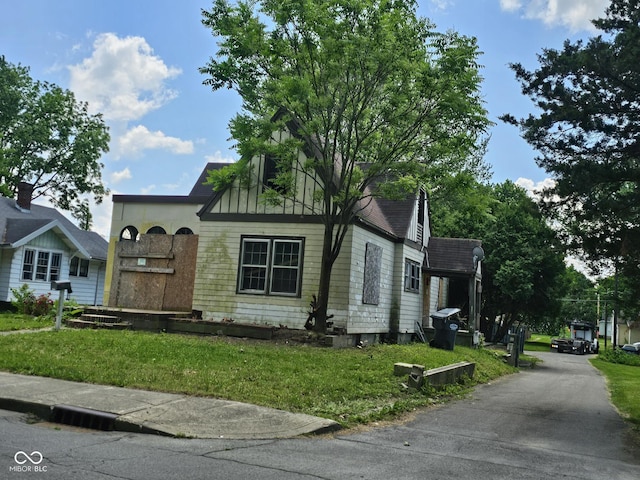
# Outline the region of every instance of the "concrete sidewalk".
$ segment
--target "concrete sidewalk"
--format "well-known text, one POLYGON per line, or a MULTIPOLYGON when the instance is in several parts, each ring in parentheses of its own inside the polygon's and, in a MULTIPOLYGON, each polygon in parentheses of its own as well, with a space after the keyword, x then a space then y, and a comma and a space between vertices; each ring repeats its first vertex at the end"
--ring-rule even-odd
POLYGON ((264 439, 287 438, 305 434, 326 432, 339 429, 339 424, 331 420, 303 414, 295 414, 279 410, 235 402, 208 398, 81 383, 40 377, 11 374, 0 372, 0 408, 35 414, 46 420, 51 420, 53 412, 63 411, 111 419, 114 430, 161 434, 173 436, 196 438, 264 439))

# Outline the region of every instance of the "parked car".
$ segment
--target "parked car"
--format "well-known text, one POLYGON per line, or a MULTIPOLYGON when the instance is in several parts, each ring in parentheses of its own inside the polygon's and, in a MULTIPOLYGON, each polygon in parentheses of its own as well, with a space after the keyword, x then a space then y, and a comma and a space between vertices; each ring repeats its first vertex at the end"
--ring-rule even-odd
POLYGON ((640 344, 625 344, 620 348, 624 351, 630 354, 640 355, 640 344))

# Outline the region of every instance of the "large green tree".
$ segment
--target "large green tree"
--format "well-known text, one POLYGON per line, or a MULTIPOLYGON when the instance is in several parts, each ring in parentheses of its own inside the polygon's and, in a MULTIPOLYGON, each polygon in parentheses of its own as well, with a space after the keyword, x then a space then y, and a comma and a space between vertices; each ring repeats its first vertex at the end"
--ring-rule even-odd
POLYGON ((348 229, 370 189, 376 185, 375 194, 393 198, 415 193, 429 166, 446 164, 457 169, 475 148, 488 123, 480 93, 479 56, 475 40, 452 33, 438 34, 428 21, 417 16, 415 1, 379 0, 272 0, 227 2, 216 0, 211 10, 203 12, 203 22, 220 41, 217 53, 201 71, 212 89, 230 88, 238 92, 242 100, 242 111, 229 124, 242 160, 211 178, 214 188, 219 188, 233 176, 246 174, 247 158, 269 153, 278 157, 278 176, 265 196, 267 201, 296 200, 289 173, 303 143, 315 154, 305 164, 296 166, 320 184, 321 219, 324 225, 324 241, 315 329, 325 332, 331 272, 348 229), (275 146, 271 140, 274 131, 295 123, 298 136, 275 146), (271 121, 276 112, 280 113, 278 122, 271 121))
POLYGON ((489 340, 501 340, 509 328, 517 322, 534 327, 547 325, 559 315, 563 295, 564 251, 554 230, 550 228, 538 205, 527 194, 525 190, 510 181, 495 185, 480 182, 474 179, 459 177, 455 188, 450 188, 445 196, 432 202, 434 233, 439 236, 477 238, 482 240, 486 256, 482 264, 483 300, 480 313, 481 329, 489 340))
POLYGON ((535 104, 538 112, 520 120, 506 114, 503 119, 520 127, 524 138, 541 154, 536 161, 555 179, 555 186, 546 192, 547 208, 560 220, 569 245, 585 252, 593 260, 637 263, 640 255, 640 3, 636 0, 613 0, 606 11, 606 17, 592 22, 603 33, 586 41, 566 42, 561 50, 546 49, 538 56, 540 68, 530 72, 520 64, 511 65, 524 92, 535 104))
POLYGON ((86 103, 77 101, 72 93, 53 84, 32 80, 28 68, 10 63, 0 55, 0 188, 3 194, 11 197, 16 194, 18 183, 24 181, 33 184, 33 198, 46 197, 56 206, 64 210, 68 210, 81 221, 84 228, 89 228, 91 220, 84 195, 93 195, 94 200, 99 203, 107 192, 102 182, 100 157, 108 151, 109 133, 100 115, 89 115, 86 103))

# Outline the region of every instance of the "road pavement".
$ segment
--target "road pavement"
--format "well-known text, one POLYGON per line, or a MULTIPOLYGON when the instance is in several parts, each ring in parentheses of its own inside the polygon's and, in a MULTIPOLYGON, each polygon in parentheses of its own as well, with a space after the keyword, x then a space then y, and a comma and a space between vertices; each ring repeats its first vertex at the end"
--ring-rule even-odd
POLYGON ((604 378, 588 362, 589 357, 546 353, 537 354, 545 361, 536 367, 477 388, 467 398, 418 412, 408 421, 353 431, 282 439, 241 440, 227 439, 188 439, 120 432, 81 432, 26 424, 24 415, 0 411, 0 478, 13 478, 24 473, 14 470, 21 465, 48 468, 39 478, 72 480, 155 479, 240 479, 253 478, 287 480, 318 479, 454 479, 521 480, 558 478, 588 480, 638 480, 640 476, 640 450, 628 442, 629 425, 624 422, 609 401, 604 378))

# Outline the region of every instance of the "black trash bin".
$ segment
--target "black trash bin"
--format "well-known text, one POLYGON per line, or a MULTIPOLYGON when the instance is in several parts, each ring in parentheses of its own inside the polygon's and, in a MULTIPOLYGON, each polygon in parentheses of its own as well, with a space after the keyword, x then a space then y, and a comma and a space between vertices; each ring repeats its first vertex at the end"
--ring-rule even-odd
POLYGON ((456 335, 460 325, 458 315, 461 309, 457 308, 447 308, 438 311, 431 315, 435 332, 433 340, 429 343, 433 347, 449 350, 453 350, 455 345, 456 335))

